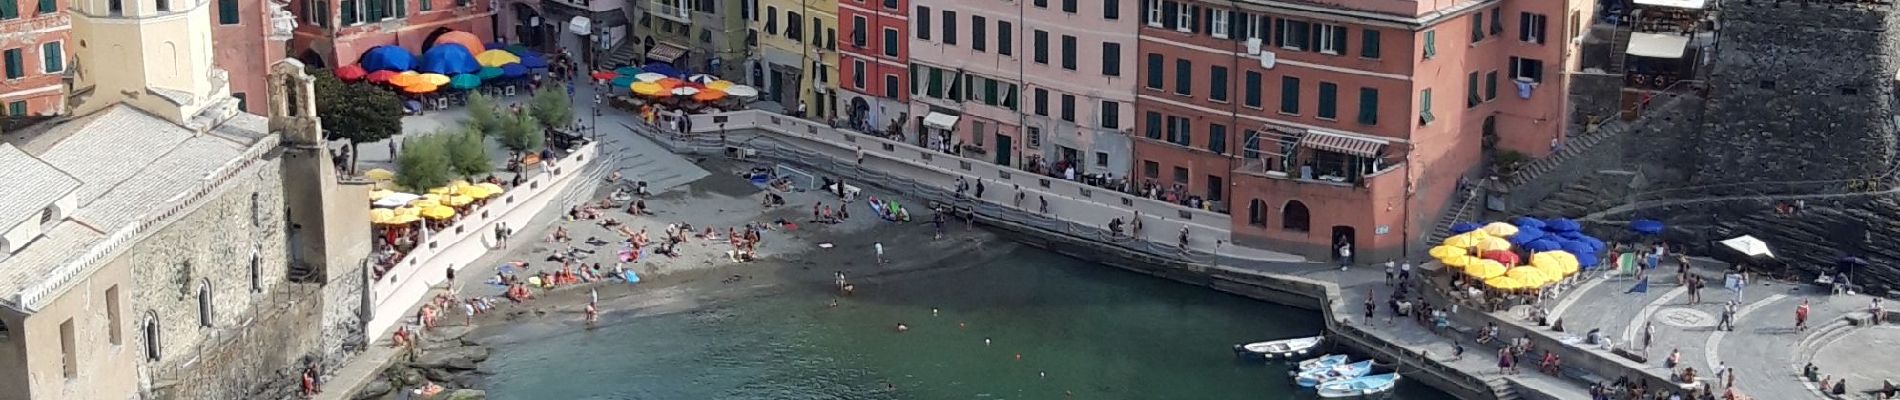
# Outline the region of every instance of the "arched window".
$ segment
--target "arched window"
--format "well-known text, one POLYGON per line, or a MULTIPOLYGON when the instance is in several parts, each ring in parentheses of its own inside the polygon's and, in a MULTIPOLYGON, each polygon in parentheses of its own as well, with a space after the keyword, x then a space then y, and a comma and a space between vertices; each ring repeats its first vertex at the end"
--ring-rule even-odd
POLYGON ((261 292, 263 288, 261 273, 261 256, 254 249, 250 258, 249 266, 251 289, 253 293, 261 292))
POLYGON ((212 327, 214 322, 211 286, 209 284, 208 279, 201 281, 197 294, 199 320, 201 327, 212 327))
POLYGON ((1289 200, 1283 208, 1282 213, 1282 225, 1284 229, 1288 230, 1305 232, 1310 230, 1310 212, 1307 207, 1301 202, 1297 200, 1289 200))
POLYGON ((143 337, 144 341, 145 354, 147 361, 158 361, 161 357, 161 332, 157 315, 154 311, 148 311, 146 318, 142 326, 143 337))
POLYGON ((1254 199, 1249 201, 1248 214, 1248 222, 1250 225, 1265 226, 1267 221, 1266 215, 1269 211, 1265 202, 1260 199, 1254 199))

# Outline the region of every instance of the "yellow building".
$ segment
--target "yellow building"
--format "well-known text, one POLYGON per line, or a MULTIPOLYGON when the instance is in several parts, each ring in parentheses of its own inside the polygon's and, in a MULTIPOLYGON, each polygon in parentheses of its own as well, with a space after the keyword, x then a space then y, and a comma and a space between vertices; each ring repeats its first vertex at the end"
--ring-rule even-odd
POLYGON ((765 91, 764 98, 786 106, 788 113, 804 105, 806 118, 829 121, 837 117, 838 60, 837 45, 838 25, 836 0, 760 0, 750 22, 753 37, 757 39, 758 51, 748 60, 749 82, 765 91))

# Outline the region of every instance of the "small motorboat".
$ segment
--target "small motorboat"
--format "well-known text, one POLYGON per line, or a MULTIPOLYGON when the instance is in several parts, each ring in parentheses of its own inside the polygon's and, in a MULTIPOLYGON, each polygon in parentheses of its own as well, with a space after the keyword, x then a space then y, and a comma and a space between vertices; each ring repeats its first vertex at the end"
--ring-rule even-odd
POLYGON ((1252 343, 1234 346, 1234 351, 1238 354, 1245 356, 1255 356, 1270 359, 1285 359, 1309 354, 1312 350, 1320 345, 1324 340, 1324 336, 1313 336, 1252 343))
POLYGON ((1324 383, 1317 387, 1318 395, 1322 398, 1351 398, 1374 395, 1392 390, 1400 378, 1400 374, 1394 373, 1365 376, 1356 378, 1340 380, 1324 383))
POLYGON ((1299 372, 1296 376, 1296 383, 1303 387, 1314 387, 1326 383, 1347 380, 1364 376, 1371 372, 1372 364, 1371 359, 1353 363, 1335 366, 1328 368, 1299 372))
POLYGON ((1348 356, 1341 354, 1330 354, 1302 361, 1297 364, 1298 371, 1306 371, 1333 367, 1338 365, 1345 364, 1348 360, 1348 356))

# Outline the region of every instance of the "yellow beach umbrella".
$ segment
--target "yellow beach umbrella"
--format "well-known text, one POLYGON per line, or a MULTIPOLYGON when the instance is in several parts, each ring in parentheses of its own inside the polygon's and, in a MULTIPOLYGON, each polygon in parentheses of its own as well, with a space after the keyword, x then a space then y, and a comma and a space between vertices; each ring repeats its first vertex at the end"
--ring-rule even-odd
POLYGON ((448 186, 429 188, 426 193, 441 196, 450 194, 452 192, 452 188, 448 186))
POLYGON ((456 195, 445 198, 443 203, 449 206, 459 207, 470 203, 474 201, 474 198, 464 195, 456 195))
POLYGON ((385 224, 394 219, 396 214, 392 209, 371 209, 369 212, 369 217, 371 222, 377 224, 385 224))
POLYGON ((1428 253, 1432 257, 1441 259, 1457 255, 1468 255, 1468 250, 1464 248, 1449 246, 1437 246, 1430 249, 1428 253))
POLYGON ((379 189, 381 188, 371 190, 368 195, 370 201, 380 200, 384 198, 394 194, 395 192, 385 189, 379 189))
POLYGON ((1439 261, 1446 266, 1456 268, 1464 267, 1483 259, 1465 254, 1455 254, 1448 257, 1443 257, 1439 258, 1439 261))
POLYGON ((425 83, 437 86, 443 86, 448 84, 452 80, 449 76, 433 73, 424 73, 419 76, 419 81, 425 83))
POLYGON ((1483 227, 1482 230, 1491 236, 1504 237, 1509 237, 1516 234, 1518 230, 1517 226, 1502 222, 1493 222, 1483 227))
POLYGON ((1483 282, 1487 285, 1500 290, 1516 290, 1537 287, 1538 285, 1528 283, 1518 279, 1506 276, 1500 276, 1487 279, 1483 282))
POLYGON ((419 216, 421 208, 414 206, 406 206, 392 209, 393 214, 398 218, 407 217, 413 218, 419 216))
POLYGON ((409 203, 410 206, 419 209, 425 209, 429 207, 438 206, 442 205, 440 201, 436 199, 418 199, 409 203))
POLYGON ((376 168, 364 172, 364 177, 377 181, 384 181, 393 180, 395 173, 389 170, 380 168, 376 168))
POLYGON ((1559 251, 1537 252, 1530 257, 1529 264, 1546 270, 1557 271, 1565 275, 1574 274, 1579 268, 1578 262, 1574 256, 1566 252, 1559 251))
POLYGON ((1486 279, 1504 275, 1506 272, 1506 267, 1494 260, 1486 259, 1480 259, 1471 263, 1464 268, 1465 273, 1470 276, 1481 279, 1486 279))
POLYGON ((505 50, 497 49, 483 51, 475 57, 479 65, 486 67, 498 67, 510 63, 517 63, 521 61, 519 57, 505 50))
POLYGON ((1481 234, 1475 235, 1469 233, 1465 234, 1457 235, 1447 238, 1442 245, 1457 248, 1471 248, 1476 247, 1488 237, 1481 234))
POLYGON ((1511 246, 1510 242, 1504 238, 1494 237, 1487 237, 1481 241, 1476 247, 1481 251, 1500 251, 1509 250, 1511 246))
POLYGON ((723 80, 716 80, 705 85, 708 89, 720 90, 722 91, 727 88, 734 86, 734 82, 723 80))
POLYGON ((453 217, 456 213, 454 209, 449 207, 437 205, 425 208, 422 209, 420 215, 425 218, 439 220, 453 217))
POLYGON ((414 71, 405 71, 390 78, 389 84, 399 87, 407 87, 415 85, 420 82, 420 74, 414 71))
POLYGON ((498 194, 478 185, 471 185, 469 186, 462 186, 457 189, 461 195, 470 197, 476 199, 483 199, 498 194))
POLYGON ((656 83, 650 82, 637 82, 630 85, 630 92, 644 96, 660 96, 669 94, 666 88, 656 83))
POLYGON ((495 194, 499 194, 505 192, 505 189, 499 185, 492 183, 483 182, 475 185, 491 193, 491 195, 495 194))
POLYGON ((1506 272, 1505 276, 1515 278, 1523 282, 1531 284, 1541 284, 1554 281, 1558 278, 1549 275, 1545 270, 1534 267, 1526 266, 1511 268, 1506 272))

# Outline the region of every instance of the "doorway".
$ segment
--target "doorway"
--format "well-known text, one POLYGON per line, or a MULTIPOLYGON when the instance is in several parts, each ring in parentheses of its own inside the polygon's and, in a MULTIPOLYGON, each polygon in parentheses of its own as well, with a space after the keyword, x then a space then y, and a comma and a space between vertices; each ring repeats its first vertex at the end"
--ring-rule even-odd
POLYGON ((1012 142, 1012 138, 999 132, 995 134, 995 142, 996 147, 995 156, 995 164, 1009 166, 1011 160, 1013 147, 1012 142))
MULTIPOLYGON (((1356 239, 1355 228, 1348 226, 1334 226, 1332 229, 1332 252, 1335 259, 1339 258, 1340 248, 1349 248, 1353 250, 1352 254, 1359 254, 1360 250, 1356 244, 1356 239)), ((1353 260, 1338 260, 1341 261, 1349 262, 1353 260)))

